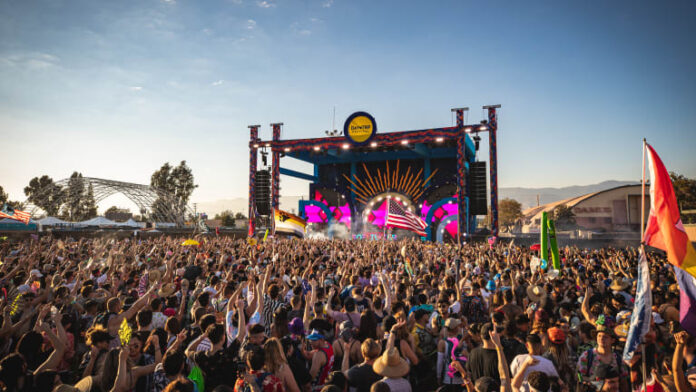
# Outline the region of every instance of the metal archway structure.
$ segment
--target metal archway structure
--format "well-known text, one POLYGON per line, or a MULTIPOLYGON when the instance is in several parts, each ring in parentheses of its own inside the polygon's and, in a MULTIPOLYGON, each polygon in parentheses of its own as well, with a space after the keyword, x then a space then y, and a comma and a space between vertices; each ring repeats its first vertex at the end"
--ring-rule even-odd
MULTIPOLYGON (((183 226, 188 216, 195 216, 194 211, 187 205, 180 205, 176 200, 175 196, 165 192, 159 191, 148 185, 139 184, 89 177, 82 177, 85 187, 92 186, 95 201, 96 205, 108 197, 121 193, 125 196, 137 206, 140 214, 147 214, 148 219, 152 221, 174 223, 178 226, 183 226)), ((26 209, 32 216, 43 210, 28 199, 25 201, 26 209)), ((70 178, 65 178, 54 183, 63 189, 67 189, 70 178)))

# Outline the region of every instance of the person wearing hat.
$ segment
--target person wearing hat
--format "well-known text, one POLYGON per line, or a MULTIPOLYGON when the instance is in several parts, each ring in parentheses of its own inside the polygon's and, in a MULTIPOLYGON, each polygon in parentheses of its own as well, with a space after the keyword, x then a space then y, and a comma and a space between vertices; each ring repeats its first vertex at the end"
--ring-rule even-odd
POLYGON ((312 390, 320 390, 323 386, 329 373, 332 369, 334 361, 334 356, 333 347, 326 341, 326 337, 317 330, 312 330, 310 334, 305 338, 309 341, 312 348, 312 355, 310 371, 309 371, 313 381, 312 386, 312 390))
POLYGON ((525 392, 530 392, 530 388, 527 382, 527 378, 532 371, 542 371, 550 377, 558 377, 558 373, 552 362, 548 359, 542 356, 542 340, 537 334, 531 334, 527 336, 525 343, 528 354, 517 355, 512 361, 510 367, 510 371, 513 377, 512 385, 513 389, 525 392))
POLYGON ((385 352, 374 362, 373 369, 376 374, 383 377, 381 381, 387 384, 391 392, 412 392, 411 383, 404 377, 409 373, 410 367, 407 361, 400 355, 398 350, 394 347, 396 336, 396 331, 405 325, 405 320, 393 325, 385 348, 385 352))
POLYGON ((547 295, 547 291, 542 286, 536 285, 527 287, 527 295, 531 303, 535 303, 538 305, 537 308, 541 308, 545 307, 546 303, 547 295))
POLYGON ((572 355, 566 340, 566 333, 562 328, 556 327, 552 327, 547 332, 549 343, 549 347, 543 356, 552 362, 560 376, 567 385, 570 385, 576 381, 574 378, 576 365, 575 360, 575 355, 572 355))
MULTIPOLYGON (((599 324, 597 327, 597 347, 588 350, 583 353, 578 360, 577 367, 578 373, 582 380, 590 382, 595 381, 600 381, 597 374, 597 369, 603 364, 613 367, 620 376, 622 384, 626 382, 629 378, 629 374, 618 353, 613 350, 613 345, 616 341, 616 337, 612 328, 599 324)), ((628 390, 628 384, 621 386, 622 390, 628 390)))

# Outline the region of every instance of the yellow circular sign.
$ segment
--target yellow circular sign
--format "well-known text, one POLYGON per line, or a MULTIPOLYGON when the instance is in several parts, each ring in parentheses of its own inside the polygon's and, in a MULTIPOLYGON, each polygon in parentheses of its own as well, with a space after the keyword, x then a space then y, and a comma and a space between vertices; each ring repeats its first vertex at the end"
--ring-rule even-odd
POLYGON ((356 144, 363 144, 369 141, 376 133, 376 124, 374 118, 366 112, 357 112, 350 116, 347 120, 344 126, 344 134, 349 140, 356 144))

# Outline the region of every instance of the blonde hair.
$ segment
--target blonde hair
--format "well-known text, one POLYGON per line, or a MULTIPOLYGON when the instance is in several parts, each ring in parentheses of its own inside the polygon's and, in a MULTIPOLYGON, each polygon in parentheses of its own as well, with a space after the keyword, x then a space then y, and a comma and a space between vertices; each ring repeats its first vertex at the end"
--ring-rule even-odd
POLYGON ((283 365, 288 363, 287 362, 281 343, 276 337, 269 339, 264 343, 265 361, 264 366, 268 372, 274 373, 278 372, 283 365))

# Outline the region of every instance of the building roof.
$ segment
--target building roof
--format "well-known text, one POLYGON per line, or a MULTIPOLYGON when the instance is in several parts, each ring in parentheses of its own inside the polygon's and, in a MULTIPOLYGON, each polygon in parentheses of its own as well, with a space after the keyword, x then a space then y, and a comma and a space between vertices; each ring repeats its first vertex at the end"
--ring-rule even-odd
POLYGON ((574 207, 581 202, 600 194, 619 189, 629 187, 640 186, 640 184, 629 184, 607 189, 600 191, 587 194, 550 203, 528 209, 523 211, 524 219, 534 219, 538 215, 545 211, 548 213, 553 211, 559 205, 565 205, 570 208, 574 207))

